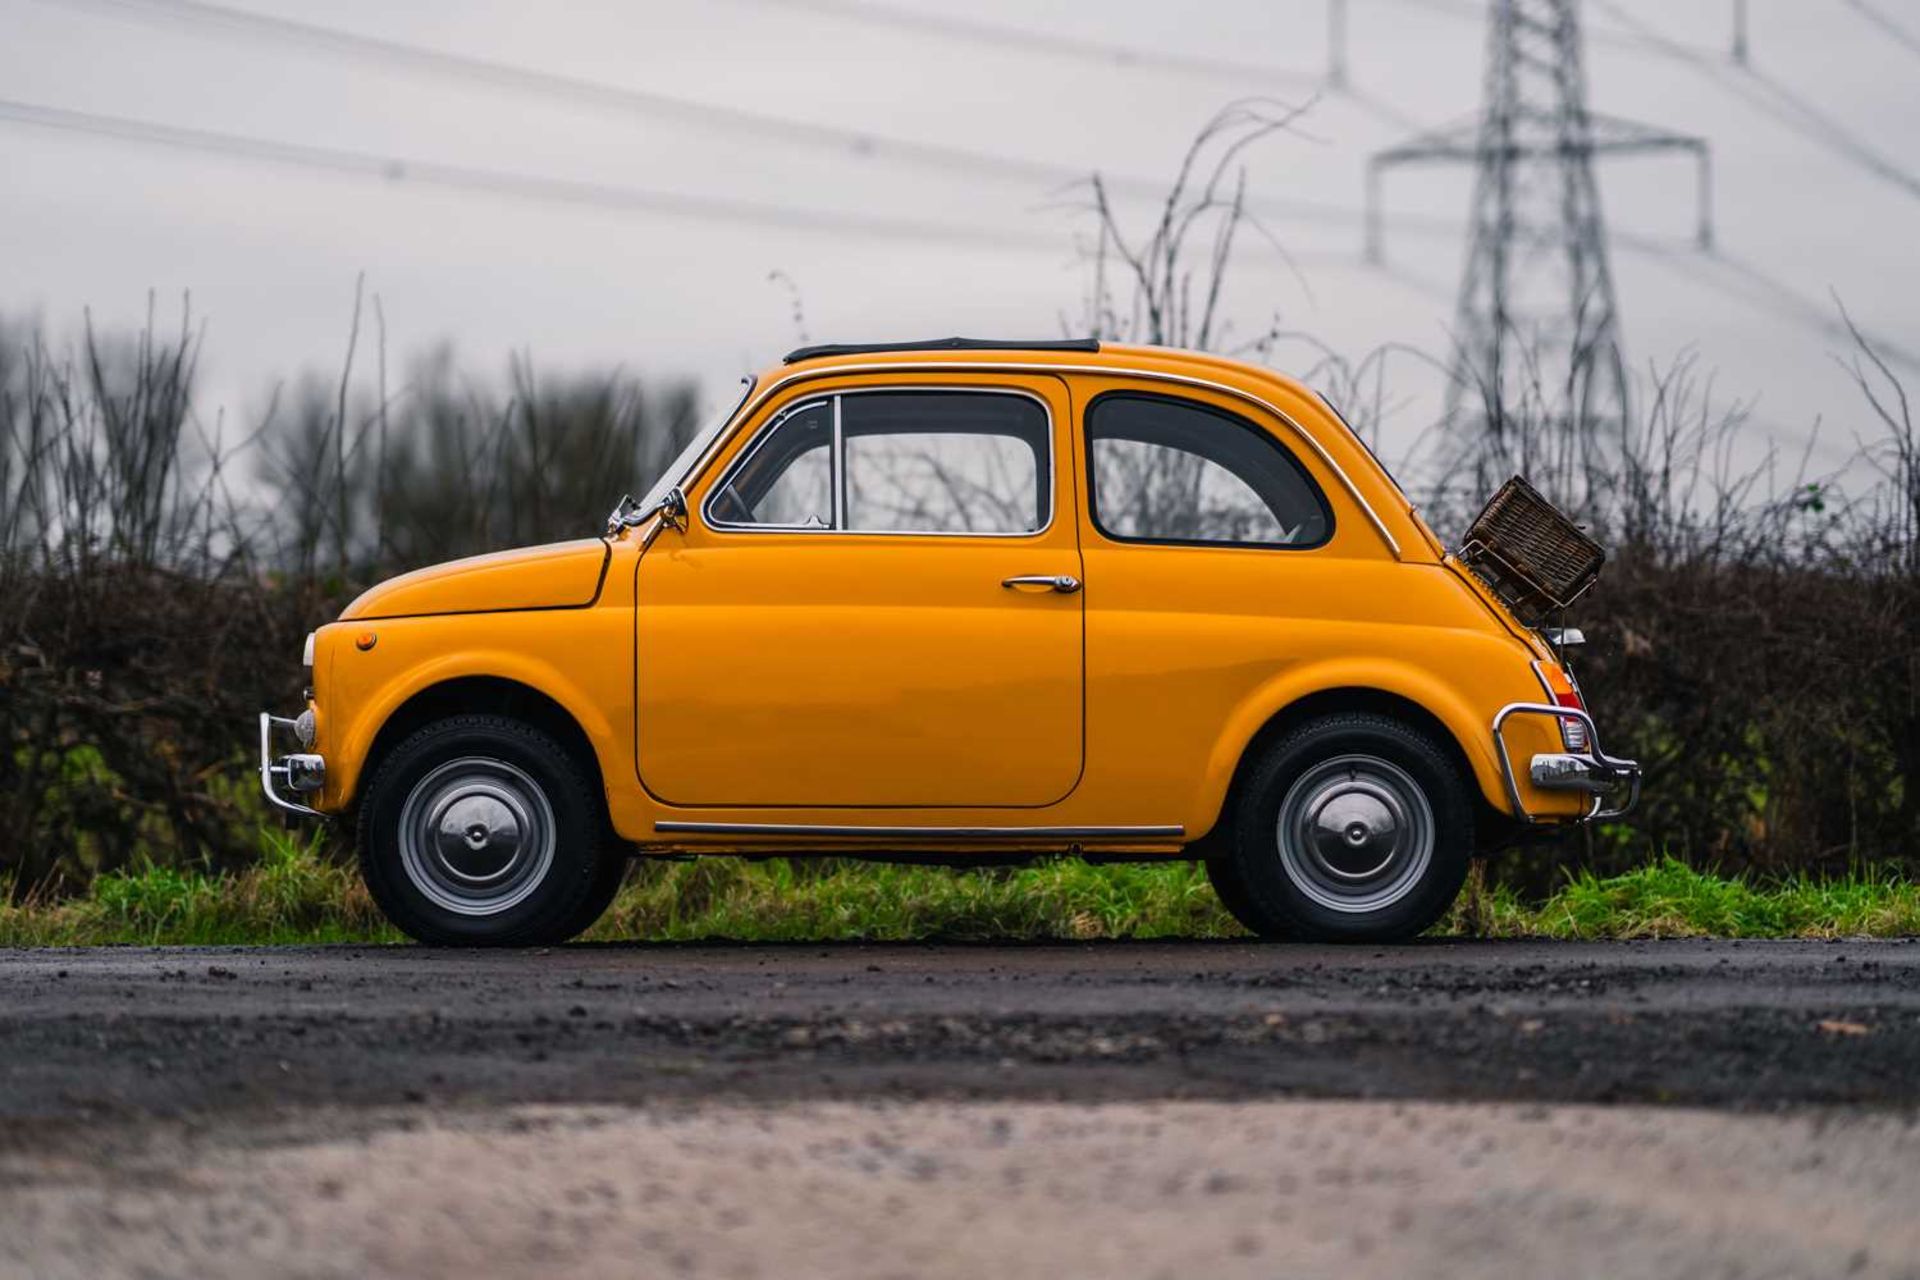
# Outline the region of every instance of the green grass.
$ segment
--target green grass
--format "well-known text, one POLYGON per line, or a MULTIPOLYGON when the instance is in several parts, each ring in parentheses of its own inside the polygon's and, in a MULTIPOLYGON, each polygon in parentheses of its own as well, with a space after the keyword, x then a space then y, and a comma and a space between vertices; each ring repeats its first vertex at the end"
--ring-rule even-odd
MULTIPOLYGON (((682 863, 637 863, 614 905, 587 936, 592 939, 837 941, 1000 940, 1242 936, 1239 926, 1220 908, 1199 866, 1183 862, 1096 867, 1066 859, 1026 867, 977 870, 776 860, 707 859, 682 863)), ((1766 884, 1706 874, 1669 858, 1617 877, 1578 876, 1541 903, 1526 903, 1508 887, 1470 888, 1436 934, 1510 938, 1795 937, 1920 935, 1920 886, 1895 877, 1859 874, 1829 879, 1792 878, 1766 884)), ((0 905, 0 946, 402 941, 379 915, 354 871, 325 857, 316 846, 269 833, 257 866, 225 877, 158 865, 100 876, 84 897, 0 905)))

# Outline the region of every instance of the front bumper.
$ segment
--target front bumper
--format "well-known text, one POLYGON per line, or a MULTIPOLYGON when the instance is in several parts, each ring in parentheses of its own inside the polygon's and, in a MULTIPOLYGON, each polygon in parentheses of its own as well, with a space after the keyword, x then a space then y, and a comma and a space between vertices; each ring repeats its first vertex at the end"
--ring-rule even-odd
POLYGON ((324 816, 320 811, 281 793, 276 782, 295 794, 315 793, 323 789, 325 782, 325 762, 321 754, 302 752, 274 757, 272 736, 277 729, 301 737, 304 731, 300 720, 263 713, 259 716, 259 771, 262 788, 268 802, 282 811, 303 816, 324 816))
POLYGON ((1629 812, 1638 803, 1642 773, 1637 761, 1607 756, 1600 747, 1597 726, 1585 710, 1545 703, 1511 703, 1502 708, 1493 720, 1492 733, 1513 815, 1525 822, 1539 823, 1553 820, 1535 816, 1525 807, 1502 732, 1508 720, 1517 715, 1546 715, 1556 720, 1575 719, 1584 723, 1592 750, 1586 754, 1561 752, 1536 754, 1530 760, 1528 774, 1531 784, 1538 789, 1579 793, 1592 797, 1592 805, 1578 821, 1587 822, 1617 818, 1629 812))

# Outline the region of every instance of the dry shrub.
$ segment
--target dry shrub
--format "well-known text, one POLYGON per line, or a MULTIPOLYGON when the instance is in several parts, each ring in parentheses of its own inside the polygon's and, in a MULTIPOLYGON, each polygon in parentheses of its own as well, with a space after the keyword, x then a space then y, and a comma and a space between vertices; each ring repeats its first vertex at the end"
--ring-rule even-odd
POLYGON ((225 868, 255 859, 266 814, 251 773, 254 718, 262 708, 298 706, 300 637, 367 584, 418 564, 505 546, 593 533, 622 490, 643 485, 691 430, 692 390, 676 382, 658 392, 619 372, 537 380, 528 361, 514 360, 504 389, 461 383, 444 356, 423 364, 398 394, 356 392, 352 365, 325 395, 313 384, 274 402, 250 434, 230 441, 198 414, 192 390, 199 341, 184 313, 178 331, 163 335, 152 322, 129 342, 102 338, 89 324, 73 352, 56 352, 38 331, 0 332, 0 743, 0 870, 16 892, 75 884, 143 857, 225 868))

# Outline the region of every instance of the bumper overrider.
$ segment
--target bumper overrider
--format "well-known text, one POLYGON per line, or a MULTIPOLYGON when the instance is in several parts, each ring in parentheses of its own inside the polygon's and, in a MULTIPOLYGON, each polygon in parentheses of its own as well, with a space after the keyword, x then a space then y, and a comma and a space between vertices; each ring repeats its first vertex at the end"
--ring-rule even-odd
POLYGON ((1580 720, 1587 730, 1588 753, 1561 752, 1535 754, 1531 759, 1527 776, 1534 787, 1544 790, 1581 793, 1591 798, 1591 807, 1578 821, 1587 822, 1617 818, 1632 810, 1639 798, 1642 772, 1637 761, 1609 756, 1602 751, 1597 727, 1589 714, 1578 708, 1555 704, 1522 702, 1505 705, 1493 719, 1492 732, 1507 792, 1515 816, 1532 824, 1554 820, 1530 814, 1521 798, 1512 761, 1502 733, 1508 720, 1517 715, 1543 715, 1558 720, 1580 720))
POLYGON ((303 751, 276 757, 273 753, 273 736, 276 731, 291 734, 302 747, 312 746, 316 726, 310 709, 296 718, 279 717, 263 711, 259 718, 259 769, 262 788, 267 800, 281 811, 304 816, 324 816, 320 811, 282 793, 281 787, 295 796, 319 792, 325 784, 325 760, 320 754, 303 751))

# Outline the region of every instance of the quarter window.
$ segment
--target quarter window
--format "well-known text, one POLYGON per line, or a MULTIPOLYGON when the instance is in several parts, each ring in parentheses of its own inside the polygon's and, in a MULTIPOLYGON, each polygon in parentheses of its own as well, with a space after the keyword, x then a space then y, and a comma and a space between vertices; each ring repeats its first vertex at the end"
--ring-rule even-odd
POLYGON ((1093 520, 1102 533, 1119 540, 1308 547, 1322 545, 1331 534, 1331 516, 1322 495, 1295 459, 1264 431, 1233 415, 1191 402, 1151 395, 1111 394, 1097 399, 1087 413, 1087 430, 1091 462, 1090 495, 1093 520))
POLYGON ((906 391, 850 393, 811 403, 791 412, 759 439, 708 502, 709 518, 722 526, 839 529, 851 532, 1019 535, 1041 530, 1051 518, 1050 421, 1044 406, 1024 395, 986 392, 906 391))
POLYGON ((751 452, 716 493, 709 510, 721 523, 778 527, 829 528, 833 522, 832 476, 833 402, 819 401, 794 409, 752 447, 751 452))

